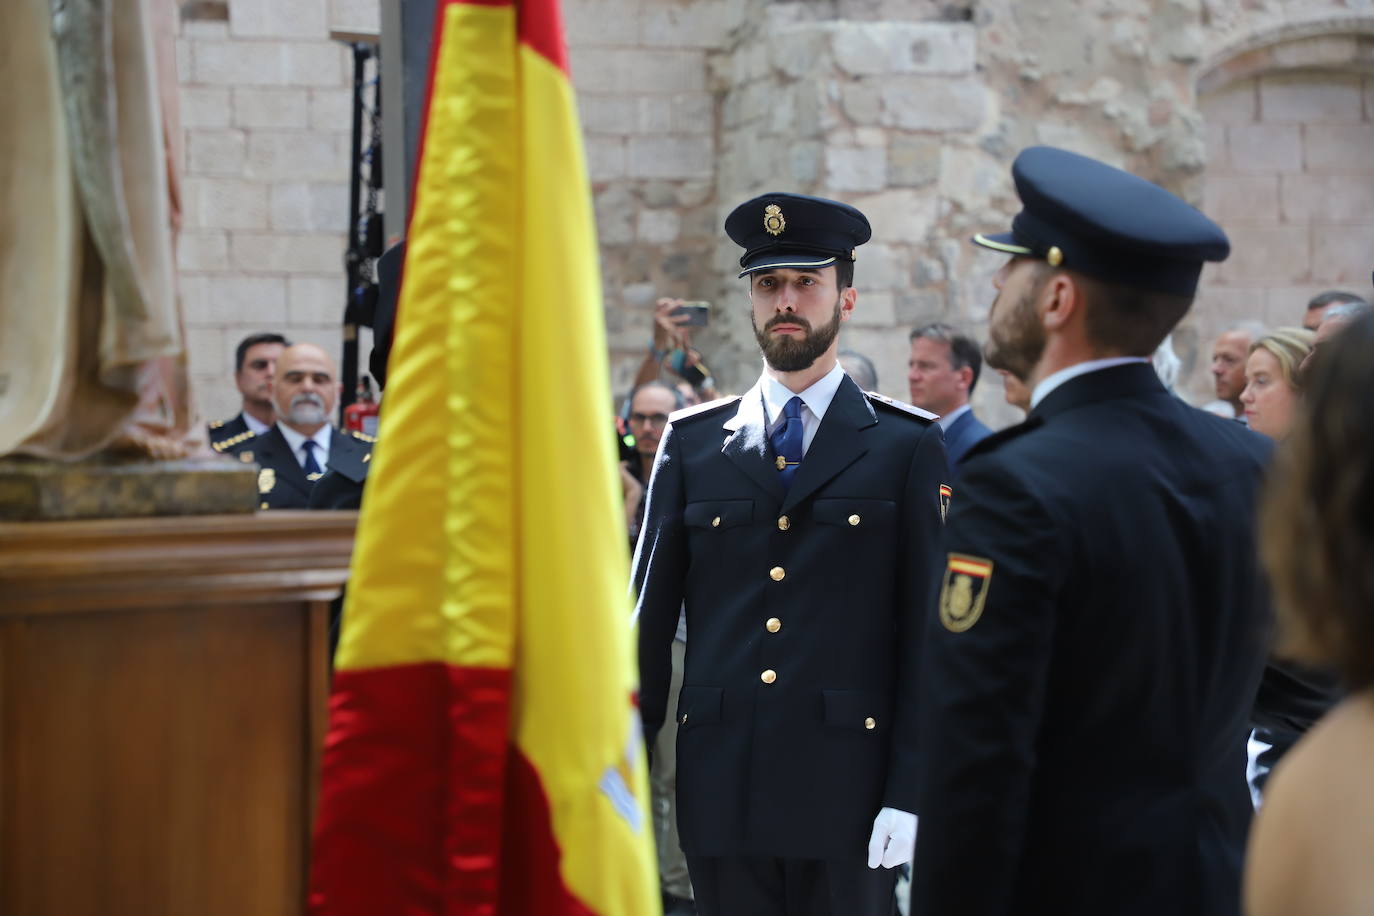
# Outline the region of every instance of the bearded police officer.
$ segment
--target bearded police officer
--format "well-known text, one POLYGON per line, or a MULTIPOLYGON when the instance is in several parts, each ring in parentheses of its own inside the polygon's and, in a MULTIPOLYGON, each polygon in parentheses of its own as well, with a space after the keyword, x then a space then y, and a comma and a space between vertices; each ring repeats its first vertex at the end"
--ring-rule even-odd
POLYGON ((1256 566, 1253 500, 1268 453, 1263 439, 1237 424, 1191 408, 1165 391, 1146 359, 1191 305, 1203 261, 1223 260, 1230 248, 1224 233, 1204 215, 1156 185, 1085 157, 1050 148, 1030 148, 1016 157, 1012 172, 1023 206, 1009 234, 974 238, 982 246, 1011 256, 996 276, 987 359, 1033 389, 1027 422, 986 439, 966 458, 949 515, 940 594, 927 630, 919 689, 921 762, 914 771, 921 822, 913 872, 912 913, 972 916, 1020 913, 1221 915, 1238 913, 1240 869, 1251 805, 1245 781, 1247 720, 1264 660, 1267 610, 1256 566))
POLYGON ((674 413, 659 448, 635 563, 642 713, 649 744, 662 723, 670 674, 670 647, 684 600, 688 634, 683 685, 677 707, 679 830, 701 914, 868 916, 893 912, 894 866, 909 859, 914 830, 914 692, 919 628, 937 573, 945 453, 934 415, 860 390, 837 365, 837 333, 857 305, 852 282, 856 247, 870 239, 869 221, 850 205, 792 194, 771 193, 742 204, 726 219, 726 232, 743 249, 741 277, 748 278, 754 331, 765 361, 761 378, 745 395, 674 413))

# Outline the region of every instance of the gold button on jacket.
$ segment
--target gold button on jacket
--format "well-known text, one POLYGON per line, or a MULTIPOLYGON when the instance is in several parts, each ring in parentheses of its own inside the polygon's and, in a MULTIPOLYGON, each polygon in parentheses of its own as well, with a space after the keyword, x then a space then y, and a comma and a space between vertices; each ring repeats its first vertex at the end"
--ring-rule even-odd
POLYGON ((782 531, 787 531, 790 527, 790 521, 789 517, 784 515, 778 518, 777 525, 778 529, 782 531))
POLYGON ((855 514, 849 516, 848 521, 849 525, 854 526, 858 526, 861 520, 859 515, 855 514))
POLYGON ((772 617, 767 620, 765 625, 768 632, 771 633, 778 633, 782 625, 780 619, 775 617, 772 617))
POLYGON ((775 682, 777 676, 775 671, 771 669, 765 669, 760 675, 761 681, 766 684, 771 684, 775 682))
POLYGON ((786 575, 785 570, 781 567, 775 567, 770 570, 769 576, 775 581, 782 581, 786 575))
POLYGON ((876 727, 876 721, 873 717, 869 717, 864 720, 864 724, 865 728, 871 730, 876 727))
POLYGON ((712 527, 719 527, 721 520, 720 516, 715 516, 711 522, 712 527))

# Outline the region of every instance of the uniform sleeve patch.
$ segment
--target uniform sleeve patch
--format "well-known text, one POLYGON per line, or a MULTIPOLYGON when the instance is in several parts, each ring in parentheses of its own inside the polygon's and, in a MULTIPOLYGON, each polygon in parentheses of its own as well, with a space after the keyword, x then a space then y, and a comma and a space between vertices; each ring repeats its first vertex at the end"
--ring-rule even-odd
POLYGON ((957 633, 967 631, 978 621, 984 608, 994 565, 992 561, 984 558, 950 552, 942 585, 939 604, 941 622, 948 631, 957 633))
POLYGON ((941 483, 939 490, 939 499, 942 522, 946 520, 952 497, 952 490, 950 486, 941 483))

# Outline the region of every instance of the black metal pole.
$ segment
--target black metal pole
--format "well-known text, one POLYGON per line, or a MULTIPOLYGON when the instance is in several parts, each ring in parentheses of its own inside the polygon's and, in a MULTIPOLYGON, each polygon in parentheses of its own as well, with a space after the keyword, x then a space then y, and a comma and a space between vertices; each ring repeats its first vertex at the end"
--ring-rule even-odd
POLYGON ((344 409, 355 401, 358 381, 359 319, 356 292, 360 285, 363 257, 361 231, 362 141, 366 63, 370 55, 370 49, 362 43, 353 43, 353 97, 348 246, 345 256, 346 278, 346 294, 343 318, 343 342, 340 379, 342 388, 339 404, 339 425, 343 425, 344 409))

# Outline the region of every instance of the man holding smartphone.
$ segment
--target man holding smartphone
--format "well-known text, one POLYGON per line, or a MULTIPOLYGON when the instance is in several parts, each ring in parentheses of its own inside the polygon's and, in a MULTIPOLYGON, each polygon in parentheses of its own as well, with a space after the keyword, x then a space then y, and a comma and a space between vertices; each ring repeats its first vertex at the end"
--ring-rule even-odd
POLYGON ((748 278, 754 331, 765 361, 762 376, 746 394, 674 413, 660 443, 635 563, 642 711, 646 741, 652 746, 669 702, 670 648, 684 601, 689 637, 677 712, 679 829, 700 913, 763 916, 885 916, 894 910, 895 866, 911 858, 916 823, 912 773, 915 757, 914 690, 921 618, 937 580, 945 453, 934 415, 860 390, 837 364, 838 331, 857 305, 853 276, 855 249, 871 236, 864 214, 840 202, 774 192, 739 205, 726 221, 726 233, 744 249, 740 277, 748 278))

